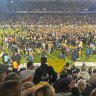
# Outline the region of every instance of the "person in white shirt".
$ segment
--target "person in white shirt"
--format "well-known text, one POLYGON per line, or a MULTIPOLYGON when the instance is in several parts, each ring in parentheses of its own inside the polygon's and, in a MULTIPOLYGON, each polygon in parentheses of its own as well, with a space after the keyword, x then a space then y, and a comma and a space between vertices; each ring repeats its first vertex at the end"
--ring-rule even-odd
POLYGON ((33 62, 28 62, 27 65, 27 69, 23 71, 20 72, 21 77, 22 79, 29 78, 29 77, 33 78, 35 72, 33 64, 33 62))

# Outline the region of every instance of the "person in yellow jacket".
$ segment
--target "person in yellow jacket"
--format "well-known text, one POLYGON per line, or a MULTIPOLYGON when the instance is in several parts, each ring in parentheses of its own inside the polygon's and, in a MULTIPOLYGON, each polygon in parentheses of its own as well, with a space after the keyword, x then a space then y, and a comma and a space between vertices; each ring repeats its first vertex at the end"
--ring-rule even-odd
POLYGON ((18 69, 18 65, 17 61, 13 61, 12 65, 13 69, 18 69))

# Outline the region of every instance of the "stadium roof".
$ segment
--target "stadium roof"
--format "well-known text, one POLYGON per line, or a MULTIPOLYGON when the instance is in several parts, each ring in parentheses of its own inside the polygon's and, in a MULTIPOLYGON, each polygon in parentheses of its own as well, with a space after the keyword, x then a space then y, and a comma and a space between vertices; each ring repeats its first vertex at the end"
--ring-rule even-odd
POLYGON ((20 0, 23 1, 96 1, 96 0, 20 0))

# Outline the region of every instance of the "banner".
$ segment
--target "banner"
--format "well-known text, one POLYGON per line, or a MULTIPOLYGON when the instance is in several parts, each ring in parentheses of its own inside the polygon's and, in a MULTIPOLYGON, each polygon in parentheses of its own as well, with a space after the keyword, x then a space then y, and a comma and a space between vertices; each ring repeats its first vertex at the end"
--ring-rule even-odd
POLYGON ((75 66, 77 67, 81 67, 83 63, 88 67, 96 67, 96 62, 75 62, 75 66))
POLYGON ((53 67, 56 72, 59 73, 61 72, 65 64, 64 65, 64 60, 59 59, 55 58, 57 59, 48 59, 48 65, 53 67))

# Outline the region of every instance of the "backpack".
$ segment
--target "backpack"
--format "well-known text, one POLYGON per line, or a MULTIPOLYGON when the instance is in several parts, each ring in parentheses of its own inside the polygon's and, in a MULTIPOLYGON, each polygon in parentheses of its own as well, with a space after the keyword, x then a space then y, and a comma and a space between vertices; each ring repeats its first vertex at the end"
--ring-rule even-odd
POLYGON ((40 78, 41 81, 49 81, 50 75, 49 77, 48 68, 46 69, 45 67, 45 70, 42 66, 41 70, 42 72, 40 78))

